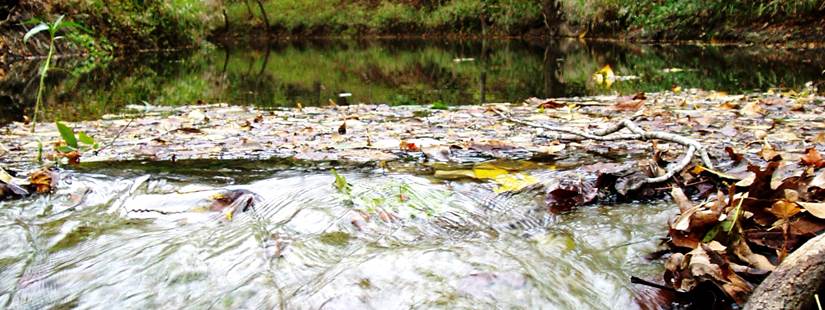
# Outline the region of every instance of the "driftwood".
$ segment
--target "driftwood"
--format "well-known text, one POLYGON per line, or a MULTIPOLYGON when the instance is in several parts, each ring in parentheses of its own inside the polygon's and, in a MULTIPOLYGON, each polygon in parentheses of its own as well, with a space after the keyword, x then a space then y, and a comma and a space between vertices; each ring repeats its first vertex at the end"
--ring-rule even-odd
POLYGON ((632 116, 602 129, 594 131, 589 131, 578 128, 574 128, 542 124, 518 119, 505 114, 500 111, 493 109, 496 114, 509 121, 527 126, 544 129, 560 133, 566 134, 577 139, 587 139, 599 141, 638 140, 642 141, 651 139, 655 139, 673 142, 684 146, 686 149, 684 156, 677 162, 667 166, 665 174, 655 177, 650 177, 634 185, 632 189, 638 188, 642 185, 662 182, 669 179, 689 165, 695 153, 698 153, 701 160, 707 168, 713 169, 713 164, 704 146, 696 140, 691 138, 671 133, 659 131, 646 131, 633 121, 641 116, 642 111, 638 112, 632 116), (628 129, 629 133, 618 134, 623 129, 628 129))
POLYGON ((817 293, 820 301, 825 300, 825 259, 825 233, 809 240, 785 259, 776 270, 761 283, 753 293, 744 309, 820 309, 815 298, 817 293))

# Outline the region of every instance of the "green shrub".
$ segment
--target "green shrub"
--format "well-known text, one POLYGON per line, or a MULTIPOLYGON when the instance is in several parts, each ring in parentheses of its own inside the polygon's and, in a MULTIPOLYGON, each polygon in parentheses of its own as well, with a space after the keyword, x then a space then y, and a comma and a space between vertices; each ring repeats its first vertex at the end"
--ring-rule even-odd
POLYGON ((382 1, 371 16, 369 26, 373 32, 380 32, 407 31, 412 30, 419 17, 418 11, 414 8, 403 3, 394 3, 387 1, 382 1))

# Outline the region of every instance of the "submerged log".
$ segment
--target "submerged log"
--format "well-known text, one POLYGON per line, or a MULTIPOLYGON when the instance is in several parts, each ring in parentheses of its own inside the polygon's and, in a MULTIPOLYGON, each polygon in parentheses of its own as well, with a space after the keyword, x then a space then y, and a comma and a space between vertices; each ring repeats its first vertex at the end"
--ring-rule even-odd
POLYGON ((758 286, 746 305, 745 309, 818 309, 814 295, 818 294, 821 301, 825 296, 825 249, 825 235, 820 235, 808 241, 785 259, 775 271, 758 286))

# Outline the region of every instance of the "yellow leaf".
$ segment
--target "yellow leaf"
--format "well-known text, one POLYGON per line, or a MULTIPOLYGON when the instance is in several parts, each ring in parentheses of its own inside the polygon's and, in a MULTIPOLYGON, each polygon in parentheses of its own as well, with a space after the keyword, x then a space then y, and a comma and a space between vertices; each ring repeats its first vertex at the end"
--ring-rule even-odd
POLYGON ((606 65, 592 75, 597 84, 605 86, 609 88, 615 81, 616 77, 610 65, 606 65))
POLYGON ((677 94, 679 94, 682 90, 683 89, 679 86, 674 86, 672 89, 673 92, 677 94))
POLYGON ((495 194, 512 191, 517 191, 534 184, 538 182, 536 178, 530 175, 519 173, 517 174, 506 174, 500 175, 495 178, 495 182, 500 185, 494 189, 495 194))
POLYGON ((494 167, 489 167, 491 166, 486 167, 476 166, 473 171, 475 178, 482 179, 494 179, 501 175, 508 174, 508 171, 500 168, 494 167))
POLYGON ((465 170, 436 170, 434 174, 434 178, 445 179, 452 179, 471 178, 475 178, 475 173, 471 170, 463 169, 465 170))

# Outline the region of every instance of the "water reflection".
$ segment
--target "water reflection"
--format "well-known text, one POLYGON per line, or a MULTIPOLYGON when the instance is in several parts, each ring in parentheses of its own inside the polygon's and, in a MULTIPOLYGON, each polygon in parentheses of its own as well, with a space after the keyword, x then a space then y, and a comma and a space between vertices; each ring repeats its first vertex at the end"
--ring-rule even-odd
MULTIPOLYGON (((352 93, 347 102, 402 104, 465 104, 483 102, 517 101, 529 97, 562 97, 615 92, 626 93, 667 90, 675 85, 738 92, 781 86, 798 87, 809 81, 822 81, 825 56, 817 51, 794 51, 749 47, 678 46, 648 46, 594 42, 562 41, 539 43, 520 41, 450 41, 384 40, 380 41, 311 41, 271 43, 257 48, 239 47, 221 47, 175 54, 146 54, 120 59, 104 64, 87 63, 79 59, 60 59, 48 78, 46 117, 65 119, 92 119, 108 113, 116 113, 129 104, 181 105, 201 102, 224 102, 265 106, 323 105, 339 100, 340 93, 352 93), (614 84, 612 89, 605 89, 590 82, 590 74, 609 63, 619 75, 636 75, 641 79, 614 84), (686 69, 678 72, 663 72, 667 68, 686 69)), ((24 113, 30 113, 35 94, 37 62, 18 62, 13 64, 4 80, 0 81, 0 116, 4 121, 19 120, 24 113)))

